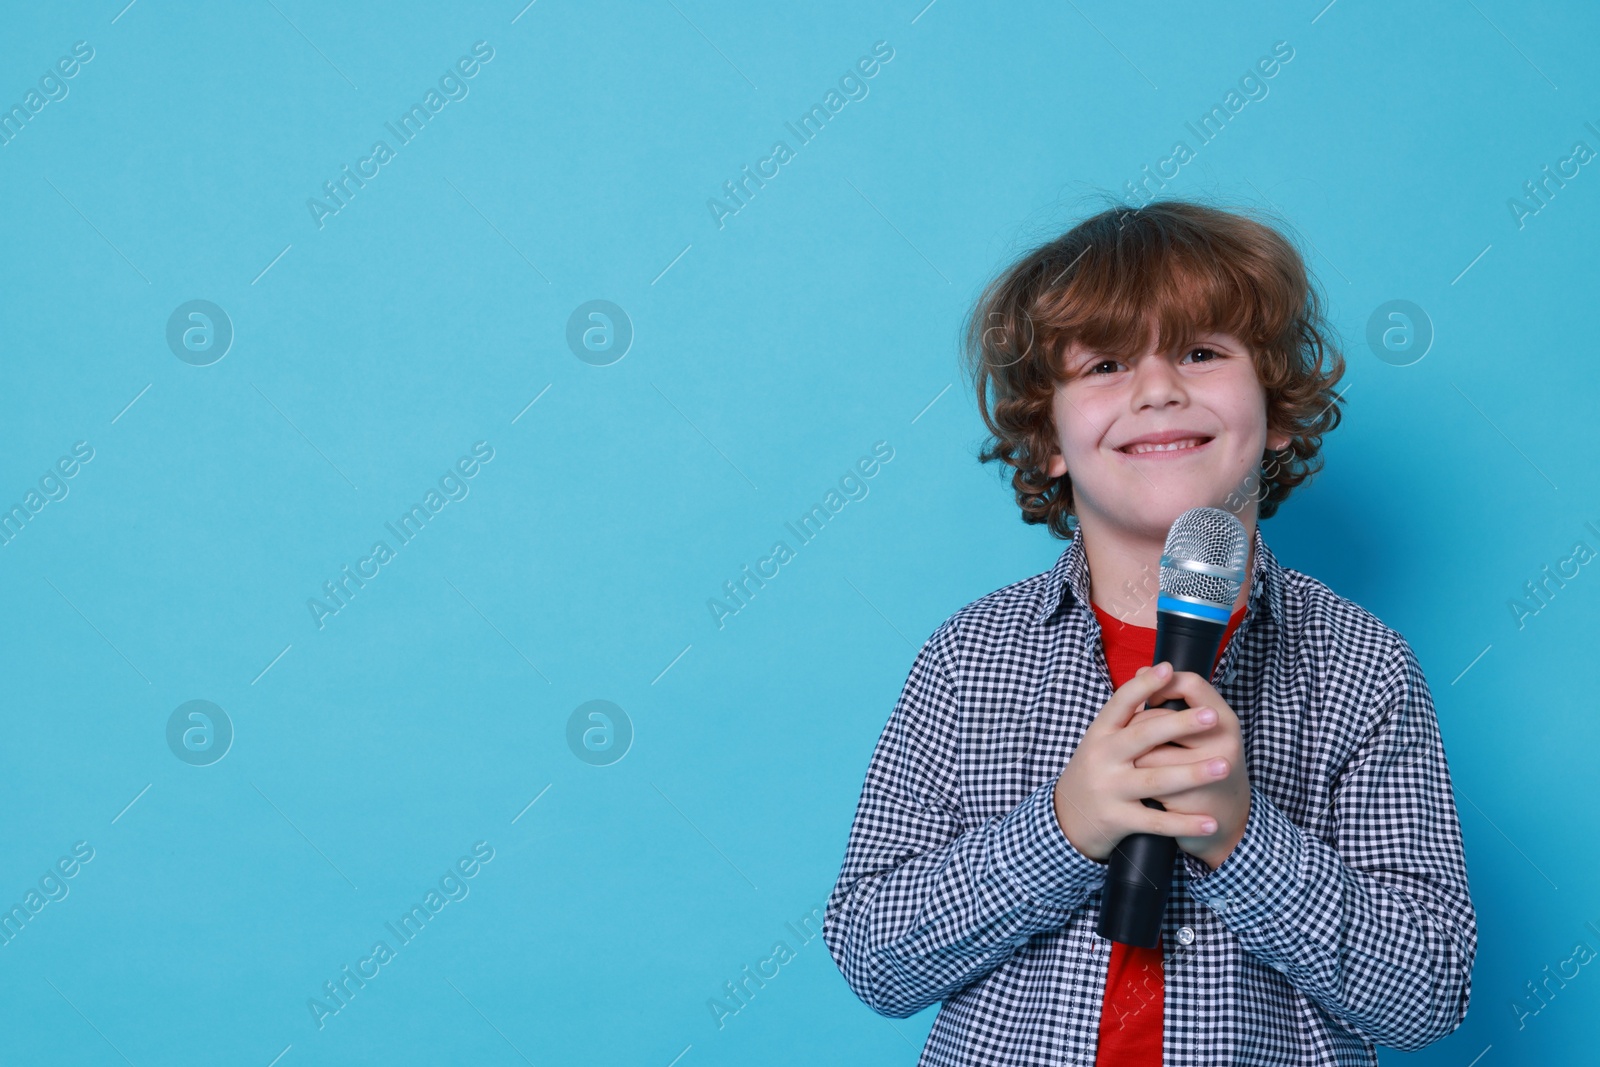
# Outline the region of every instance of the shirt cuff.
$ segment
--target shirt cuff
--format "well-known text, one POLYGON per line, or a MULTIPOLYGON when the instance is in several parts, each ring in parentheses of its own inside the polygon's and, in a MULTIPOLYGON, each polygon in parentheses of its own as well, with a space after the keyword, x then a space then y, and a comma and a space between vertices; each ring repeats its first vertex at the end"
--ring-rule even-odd
POLYGON ((1250 809, 1242 838, 1220 866, 1211 870, 1202 860, 1179 850, 1188 878, 1188 890, 1194 898, 1208 905, 1232 927, 1249 927, 1265 920, 1294 894, 1304 848, 1302 830, 1252 784, 1250 809))
POLYGON ((994 842, 994 857, 998 865, 1032 902, 1050 906, 1075 906, 1104 879, 1108 868, 1081 853, 1065 836, 1055 814, 1053 796, 1057 779, 1053 778, 1032 793, 1000 821, 994 842))

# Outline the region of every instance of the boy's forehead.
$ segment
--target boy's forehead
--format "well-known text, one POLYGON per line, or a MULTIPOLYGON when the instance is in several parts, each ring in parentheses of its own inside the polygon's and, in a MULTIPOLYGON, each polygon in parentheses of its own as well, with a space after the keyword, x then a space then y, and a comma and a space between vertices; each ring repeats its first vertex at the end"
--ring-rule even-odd
MULTIPOLYGON (((1233 333, 1218 328, 1204 328, 1196 326, 1185 328, 1179 337, 1172 342, 1172 347, 1206 343, 1231 348, 1246 353, 1250 352, 1249 344, 1233 333)), ((1081 353, 1102 351, 1082 338, 1071 338, 1064 348, 1068 358, 1081 353)), ((1156 331, 1152 328, 1146 338, 1142 352, 1149 352, 1155 348, 1157 340, 1156 331)))

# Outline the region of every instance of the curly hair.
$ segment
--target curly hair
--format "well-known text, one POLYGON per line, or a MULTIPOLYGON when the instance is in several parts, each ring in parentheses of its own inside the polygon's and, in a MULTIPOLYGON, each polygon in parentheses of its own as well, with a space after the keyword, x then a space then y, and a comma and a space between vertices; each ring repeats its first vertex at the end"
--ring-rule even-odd
POLYGON ((990 435, 976 458, 982 463, 1000 460, 1012 468, 1012 486, 1025 524, 1046 524, 1055 538, 1071 539, 1075 523, 1071 475, 1050 478, 1045 469, 1059 448, 1051 411, 1056 386, 1065 379, 1061 356, 1075 343, 1124 362, 1147 350, 1154 320, 1156 351, 1169 351, 1204 331, 1227 332, 1248 345, 1266 397, 1268 435, 1288 434, 1288 448, 1264 452, 1258 485, 1250 488, 1259 501, 1258 518, 1270 518, 1291 491, 1321 469, 1321 437, 1340 423, 1342 398, 1333 390, 1346 369, 1335 331, 1324 317, 1323 302, 1296 248, 1271 226, 1246 215, 1188 201, 1160 199, 1134 210, 1120 205, 1089 217, 1061 236, 1023 255, 987 286, 965 323, 962 345, 964 367, 990 435))

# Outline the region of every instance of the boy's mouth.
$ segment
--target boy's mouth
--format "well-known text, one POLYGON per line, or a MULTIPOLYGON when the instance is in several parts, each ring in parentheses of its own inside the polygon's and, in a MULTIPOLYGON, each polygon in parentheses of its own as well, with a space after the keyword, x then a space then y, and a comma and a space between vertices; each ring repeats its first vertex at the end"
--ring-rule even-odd
POLYGON ((1175 457, 1191 455, 1203 449, 1213 438, 1204 434, 1161 442, 1149 441, 1134 442, 1116 449, 1123 454, 1136 457, 1175 457))

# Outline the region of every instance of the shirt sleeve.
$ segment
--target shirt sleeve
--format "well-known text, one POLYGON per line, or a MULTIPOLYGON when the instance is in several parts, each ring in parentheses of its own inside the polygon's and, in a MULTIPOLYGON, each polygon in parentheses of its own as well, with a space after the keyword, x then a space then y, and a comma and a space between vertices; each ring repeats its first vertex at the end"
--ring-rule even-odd
POLYGON ((941 626, 923 646, 871 757, 839 876, 824 913, 824 939, 850 987, 874 1012, 901 1019, 958 992, 1008 960, 1036 933, 1061 927, 1104 879, 1106 867, 1078 852, 1061 831, 1053 807, 1054 775, 1007 813, 968 824, 958 773, 959 698, 952 671, 957 650, 952 619, 941 626))
POLYGON ((1467 1015, 1478 935, 1452 786, 1432 698, 1413 651, 1394 633, 1376 687, 1376 726, 1346 762, 1331 790, 1335 844, 1303 830, 1253 784, 1245 832, 1233 852, 1214 870, 1182 851, 1191 893, 1219 914, 1246 951, 1284 974, 1293 985, 1335 1017, 1376 1044, 1413 1052, 1454 1031, 1467 1015))

